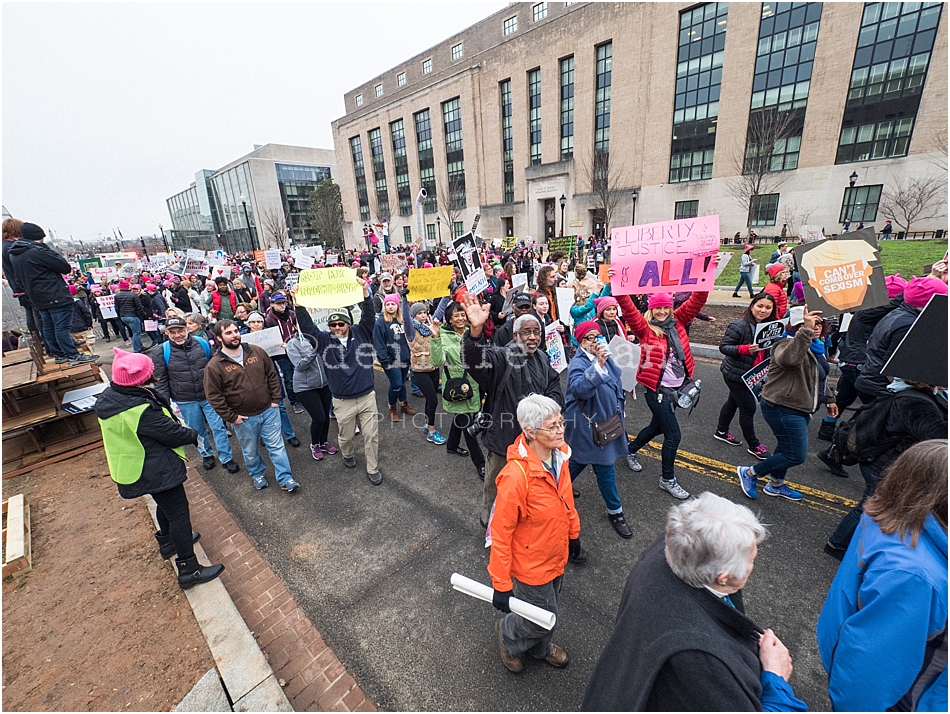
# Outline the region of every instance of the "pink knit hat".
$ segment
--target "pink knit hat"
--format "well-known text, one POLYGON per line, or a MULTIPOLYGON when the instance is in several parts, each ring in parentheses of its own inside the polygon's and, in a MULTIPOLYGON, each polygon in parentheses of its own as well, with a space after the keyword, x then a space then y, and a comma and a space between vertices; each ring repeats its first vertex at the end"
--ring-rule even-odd
POLYGON ((383 304, 388 302, 392 302, 398 305, 399 301, 399 296, 394 293, 385 295, 383 300, 383 304))
POLYGON ((671 293, 655 293, 650 295, 648 302, 648 309, 650 310, 661 307, 673 307, 673 297, 671 293))
POLYGON ((914 277, 907 285, 903 292, 905 303, 912 307, 923 308, 934 294, 948 295, 948 287, 941 279, 929 277, 914 277))
POLYGON ((609 307, 614 307, 619 309, 619 303, 613 296, 607 296, 594 299, 596 315, 599 318, 604 310, 609 307))
POLYGON ((146 383, 150 378, 154 370, 154 365, 151 359, 145 353, 130 353, 115 347, 113 351, 115 356, 112 368, 112 382, 121 386, 139 386, 146 383))
POLYGON ((69 285, 68 288, 69 292, 72 296, 76 295, 78 291, 78 287, 75 285, 69 285))
POLYGON ((119 281, 118 286, 119 290, 126 290, 130 289, 130 284, 129 280, 125 279, 119 281))
POLYGON ((907 281, 901 277, 899 273, 897 273, 891 276, 887 276, 884 280, 887 292, 889 298, 893 298, 902 293, 907 285, 907 281))
POLYGON ((102 289, 101 285, 97 284, 93 284, 90 289, 92 293, 101 293, 102 289))

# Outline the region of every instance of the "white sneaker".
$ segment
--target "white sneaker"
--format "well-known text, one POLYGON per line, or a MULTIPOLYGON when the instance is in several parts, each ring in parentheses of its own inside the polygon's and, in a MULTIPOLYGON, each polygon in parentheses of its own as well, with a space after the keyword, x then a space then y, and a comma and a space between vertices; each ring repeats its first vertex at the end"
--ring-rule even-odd
POLYGON ((638 472, 642 471, 642 466, 639 462, 635 454, 628 454, 627 459, 627 464, 629 469, 634 472, 638 472))
POLYGON ((671 481, 667 481, 661 478, 659 481, 659 488, 668 492, 674 497, 680 500, 684 500, 689 498, 689 493, 679 485, 675 479, 671 481))

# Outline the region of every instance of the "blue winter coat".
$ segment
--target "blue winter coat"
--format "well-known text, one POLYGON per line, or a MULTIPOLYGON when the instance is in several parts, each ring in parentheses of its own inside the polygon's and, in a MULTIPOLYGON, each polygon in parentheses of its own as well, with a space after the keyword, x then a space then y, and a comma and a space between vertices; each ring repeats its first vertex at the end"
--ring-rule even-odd
MULTIPOLYGON (((833 581, 817 624, 817 637, 822 663, 829 675, 829 696, 835 711, 883 711, 895 704, 912 686, 924 663, 926 640, 946 627, 948 614, 948 535, 932 515, 928 516, 915 548, 910 546, 910 538, 884 534, 868 515, 863 515, 858 529, 833 581)), ((948 676, 945 668, 923 691, 917 705, 918 711, 948 711, 948 676)))
POLYGON ((580 348, 569 364, 564 415, 566 426, 565 440, 572 449, 572 460, 582 464, 608 465, 627 455, 627 440, 621 436, 603 447, 594 444, 592 426, 588 420, 600 422, 616 414, 619 408, 622 419, 625 396, 621 380, 621 371, 609 356, 606 362, 607 378, 601 375, 586 351, 580 348), (581 412, 581 407, 586 413, 586 417, 581 412))
POLYGON ((379 363, 383 369, 398 368, 408 368, 410 364, 410 352, 403 324, 396 321, 387 322, 381 312, 376 321, 373 331, 373 342, 379 363))

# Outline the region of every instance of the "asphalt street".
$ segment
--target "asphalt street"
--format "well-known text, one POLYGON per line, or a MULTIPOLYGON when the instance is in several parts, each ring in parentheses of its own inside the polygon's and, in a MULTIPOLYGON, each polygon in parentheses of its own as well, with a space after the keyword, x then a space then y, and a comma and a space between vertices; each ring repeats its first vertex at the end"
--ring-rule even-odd
MULTIPOLYGON (((618 485, 633 539, 623 541, 613 532, 590 468, 577 481, 582 543, 591 556, 586 566, 568 565, 563 584, 561 610, 554 638, 570 655, 571 664, 559 671, 540 661, 529 661, 521 675, 510 674, 501 663, 492 626, 499 614, 490 605, 452 590, 449 579, 454 571, 489 584, 484 532, 478 521, 483 485, 469 459, 452 456, 423 438, 422 399, 409 398, 420 414, 392 424, 386 414, 380 429, 380 487, 369 483, 358 437, 358 469, 345 469, 339 454, 318 463, 309 456, 308 415, 290 415, 303 446, 288 449, 299 490, 291 495, 279 490, 268 467, 269 488, 256 492, 245 469, 232 476, 219 466, 204 476, 338 656, 381 710, 578 710, 590 674, 614 623, 623 584, 638 555, 662 532, 673 497, 658 488, 659 448, 646 447, 642 472, 635 474, 618 461, 618 485)), ((826 678, 817 653, 815 624, 838 563, 822 552, 823 544, 851 503, 860 497, 864 484, 856 469, 849 479, 836 478, 814 457, 820 415, 812 420, 809 461, 789 473, 788 482, 806 494, 801 503, 763 496, 751 502, 739 488, 734 466, 756 461, 744 449, 712 439, 718 412, 727 394, 716 362, 699 360, 696 373, 703 383, 702 401, 689 418, 679 413, 683 434, 676 477, 693 495, 707 490, 749 506, 769 528, 772 536, 762 545, 744 596, 748 614, 762 627, 771 627, 791 651, 795 664, 793 688, 812 710, 827 710, 826 678)), ((627 403, 627 432, 636 433, 650 418, 642 398, 627 403)), ((761 416, 756 415, 758 436, 771 449, 775 440, 761 416)), ((387 380, 377 371, 377 402, 385 411, 387 380)))

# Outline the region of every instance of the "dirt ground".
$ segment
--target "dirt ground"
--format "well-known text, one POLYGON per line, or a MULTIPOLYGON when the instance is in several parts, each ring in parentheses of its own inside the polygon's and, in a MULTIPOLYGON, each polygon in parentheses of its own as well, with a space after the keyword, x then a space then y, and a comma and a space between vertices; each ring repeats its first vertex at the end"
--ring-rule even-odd
POLYGON ((707 322, 700 319, 694 320, 690 328, 690 343, 718 346, 729 324, 740 317, 745 312, 746 306, 718 306, 706 305, 702 311, 715 318, 717 322, 707 322))
POLYGON ((170 711, 215 664, 184 594, 178 587, 173 570, 162 561, 153 534, 155 530, 144 500, 122 500, 108 474, 104 453, 101 449, 2 482, 4 498, 23 492, 31 507, 33 571, 3 581, 2 621, 3 633, 2 708, 6 711, 170 711))

